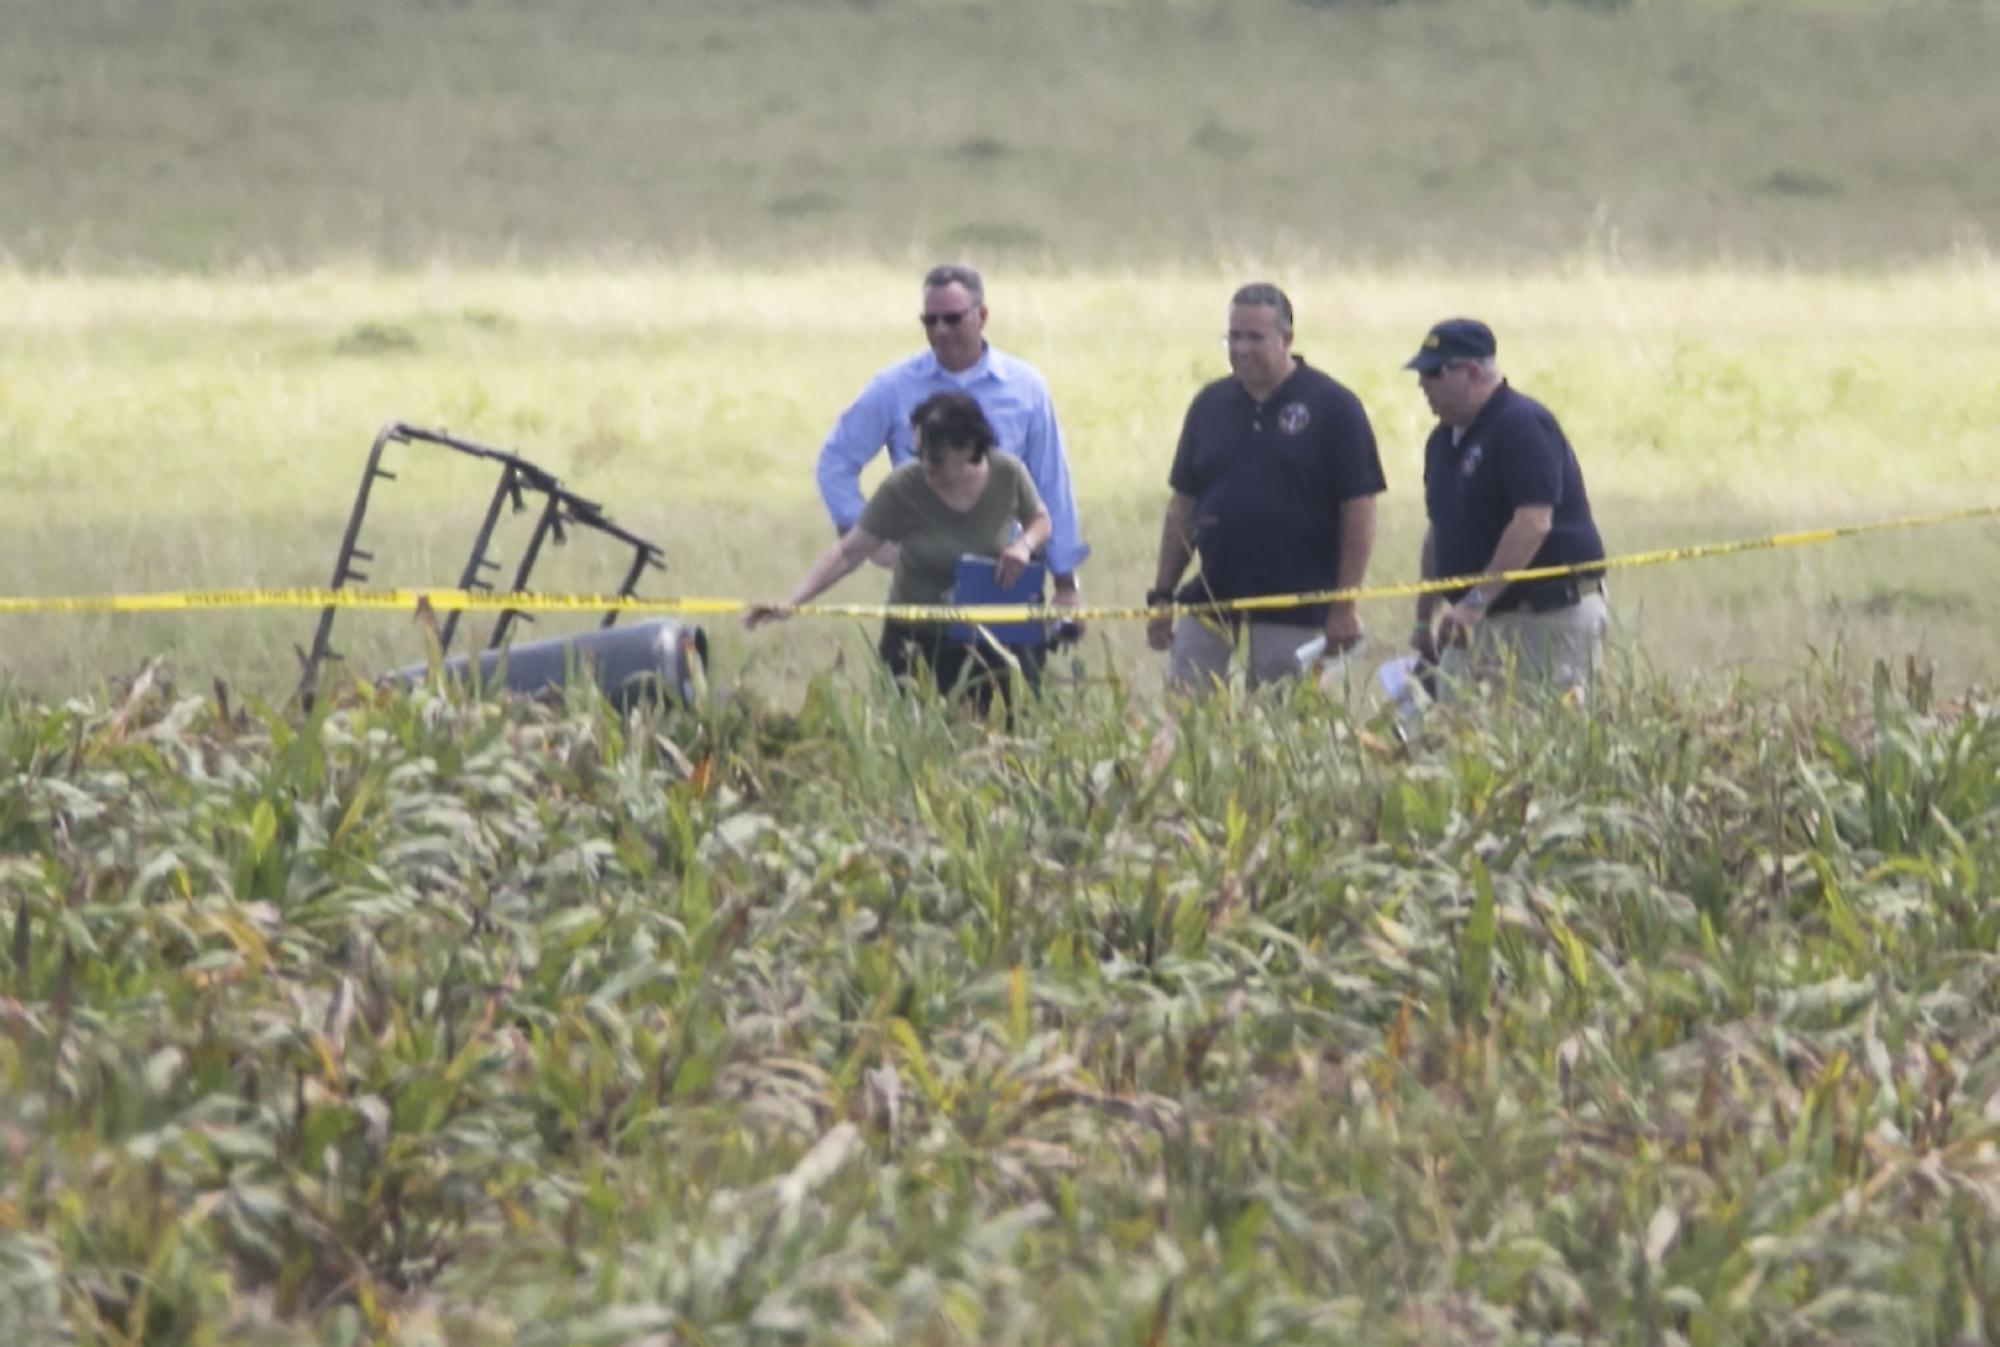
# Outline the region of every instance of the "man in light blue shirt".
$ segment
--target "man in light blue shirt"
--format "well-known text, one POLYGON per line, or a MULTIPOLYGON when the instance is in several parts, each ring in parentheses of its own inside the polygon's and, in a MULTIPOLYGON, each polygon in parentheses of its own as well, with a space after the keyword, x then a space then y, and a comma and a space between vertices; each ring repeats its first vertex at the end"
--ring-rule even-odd
MULTIPOLYGON (((1081 536, 1062 438, 1046 383, 1033 367, 986 344, 983 333, 987 315, 980 275, 970 267, 942 264, 924 277, 922 314, 929 349, 880 371, 839 419, 820 451, 816 473, 820 491, 838 533, 845 534, 858 520, 864 504, 858 481, 863 468, 885 446, 895 467, 912 461, 915 450, 909 414, 934 393, 963 390, 981 406, 997 435, 999 449, 1022 460, 1050 514, 1054 530, 1045 550, 1055 585, 1054 603, 1067 608, 1081 604, 1075 571, 1090 552, 1081 536)), ((894 564, 887 548, 876 561, 894 564)))

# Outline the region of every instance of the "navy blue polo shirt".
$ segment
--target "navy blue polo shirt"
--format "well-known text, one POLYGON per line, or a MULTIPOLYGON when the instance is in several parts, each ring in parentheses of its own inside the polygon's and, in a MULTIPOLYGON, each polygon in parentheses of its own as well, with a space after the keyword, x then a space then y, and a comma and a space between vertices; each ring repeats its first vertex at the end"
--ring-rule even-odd
MULTIPOLYGON (((1555 417, 1544 406, 1502 382, 1454 445, 1451 426, 1440 424, 1426 442, 1424 482, 1437 574, 1443 577, 1484 573, 1518 506, 1553 505, 1553 528, 1531 561, 1531 568, 1602 560, 1606 553, 1591 514, 1579 463, 1555 417)), ((1560 580, 1510 585, 1490 607, 1498 611, 1532 604, 1536 589, 1550 594, 1568 587, 1560 580)))
MULTIPOLYGON (((1347 501, 1386 490, 1372 427, 1357 396, 1336 381, 1299 360, 1295 371, 1265 401, 1257 402, 1233 375, 1204 386, 1190 405, 1169 479, 1172 490, 1195 498, 1194 541, 1201 563, 1201 576, 1181 588, 1178 599, 1188 603, 1337 588, 1341 541, 1340 508, 1347 501)), ((1253 620, 1306 624, 1325 620, 1325 604, 1250 614, 1253 620)))

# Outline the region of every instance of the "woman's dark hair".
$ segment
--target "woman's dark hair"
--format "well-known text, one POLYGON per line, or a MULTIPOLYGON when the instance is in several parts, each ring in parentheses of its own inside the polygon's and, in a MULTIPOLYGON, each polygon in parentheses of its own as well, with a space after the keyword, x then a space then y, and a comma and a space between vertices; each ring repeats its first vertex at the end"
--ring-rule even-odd
POLYGON ((997 436, 980 406, 972 397, 962 392, 940 392, 926 399, 915 408, 911 415, 911 424, 917 435, 919 454, 927 446, 970 448, 972 462, 981 462, 997 444, 997 436))

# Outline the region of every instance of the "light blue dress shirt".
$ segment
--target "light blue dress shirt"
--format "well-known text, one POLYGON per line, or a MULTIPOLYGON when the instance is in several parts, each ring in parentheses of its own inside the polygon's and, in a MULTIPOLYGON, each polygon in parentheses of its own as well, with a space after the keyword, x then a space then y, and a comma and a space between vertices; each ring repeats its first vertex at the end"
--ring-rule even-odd
POLYGON ((886 445, 893 468, 914 460, 915 449, 910 415, 923 400, 938 392, 965 391, 980 405, 996 433, 999 449, 1022 460, 1051 516, 1052 533, 1046 548, 1050 569, 1061 576, 1073 573, 1090 552, 1082 540, 1061 433, 1046 384, 1033 367, 987 345, 976 365, 956 376, 946 372, 929 349, 880 371, 838 420, 819 453, 816 475, 821 493, 836 528, 844 534, 857 522, 864 504, 858 481, 863 468, 886 445))

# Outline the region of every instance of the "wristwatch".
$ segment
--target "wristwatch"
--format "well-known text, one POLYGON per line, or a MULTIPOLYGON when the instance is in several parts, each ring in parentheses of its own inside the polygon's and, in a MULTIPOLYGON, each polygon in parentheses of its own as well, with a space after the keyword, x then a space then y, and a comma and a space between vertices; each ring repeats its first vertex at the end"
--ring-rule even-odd
POLYGON ((1490 601, 1483 589, 1475 585, 1468 590, 1461 600, 1464 605, 1475 610, 1483 610, 1490 601))
POLYGON ((1162 589, 1156 588, 1147 590, 1145 601, 1145 605, 1148 609, 1171 605, 1174 601, 1174 591, 1170 589, 1162 589))

